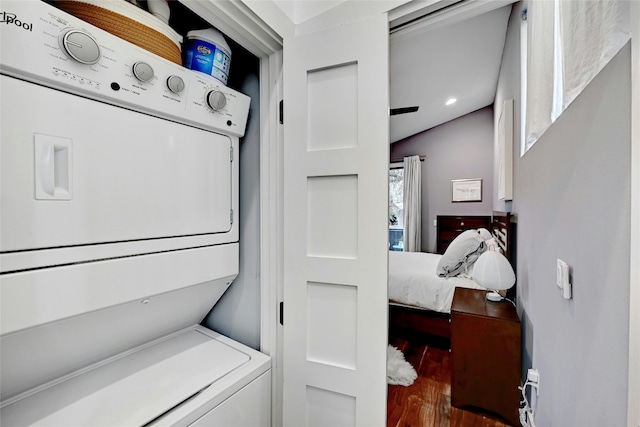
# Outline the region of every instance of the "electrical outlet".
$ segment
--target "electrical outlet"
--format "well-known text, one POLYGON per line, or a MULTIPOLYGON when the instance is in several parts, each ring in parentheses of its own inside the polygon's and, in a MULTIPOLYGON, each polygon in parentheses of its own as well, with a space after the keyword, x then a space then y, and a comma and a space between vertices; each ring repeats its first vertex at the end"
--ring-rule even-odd
POLYGON ((521 407, 519 409, 519 419, 522 427, 535 427, 534 414, 535 414, 536 400, 538 395, 540 382, 540 375, 537 369, 528 369, 526 381, 524 386, 518 388, 522 391, 522 400, 520 403, 521 407), (529 401, 527 393, 527 387, 530 393, 531 403, 529 401))

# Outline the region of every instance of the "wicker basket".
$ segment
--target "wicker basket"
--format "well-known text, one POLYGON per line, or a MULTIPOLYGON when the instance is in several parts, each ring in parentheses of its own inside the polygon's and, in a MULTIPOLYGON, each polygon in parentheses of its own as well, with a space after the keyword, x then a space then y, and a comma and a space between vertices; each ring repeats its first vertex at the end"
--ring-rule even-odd
POLYGON ((137 21, 98 6, 71 0, 58 0, 55 4, 58 8, 91 24, 166 59, 179 65, 182 65, 181 54, 180 48, 170 39, 161 33, 144 25, 137 21))

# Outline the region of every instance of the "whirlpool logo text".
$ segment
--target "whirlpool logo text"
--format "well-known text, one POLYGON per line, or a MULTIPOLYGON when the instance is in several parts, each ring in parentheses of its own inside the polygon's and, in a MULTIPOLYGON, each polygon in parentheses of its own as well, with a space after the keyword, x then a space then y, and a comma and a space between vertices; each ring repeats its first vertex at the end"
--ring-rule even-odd
POLYGON ((28 31, 33 31, 33 23, 24 22, 18 19, 17 15, 9 12, 0 12, 0 23, 5 23, 8 25, 14 25, 28 31))

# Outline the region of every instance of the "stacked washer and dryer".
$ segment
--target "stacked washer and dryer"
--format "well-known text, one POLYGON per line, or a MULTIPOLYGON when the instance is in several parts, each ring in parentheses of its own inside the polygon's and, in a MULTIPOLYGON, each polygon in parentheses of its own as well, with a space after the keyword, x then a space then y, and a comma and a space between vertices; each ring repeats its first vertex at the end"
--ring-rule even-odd
POLYGON ((238 194, 238 147, 245 130, 250 99, 206 75, 186 69, 88 24, 42 1, 0 1, 1 76, 0 185, 0 424, 4 426, 48 425, 53 426, 266 425, 270 424, 270 357, 198 325, 238 274, 239 261, 238 194))

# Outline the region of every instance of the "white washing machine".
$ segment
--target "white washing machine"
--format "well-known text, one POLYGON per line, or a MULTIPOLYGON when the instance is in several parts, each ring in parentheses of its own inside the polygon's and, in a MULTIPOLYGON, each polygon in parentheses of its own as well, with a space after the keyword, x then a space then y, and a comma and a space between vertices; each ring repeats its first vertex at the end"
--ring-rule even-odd
POLYGON ((4 426, 48 425, 63 426, 220 425, 256 426, 270 424, 270 357, 198 325, 238 274, 238 146, 245 129, 250 99, 206 75, 182 68, 84 22, 41 1, 5 1, 0 2, 0 198, 0 424, 4 426))

